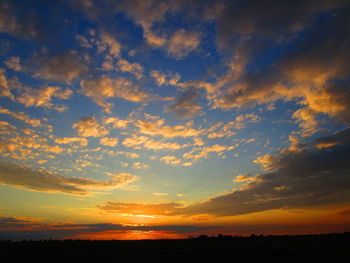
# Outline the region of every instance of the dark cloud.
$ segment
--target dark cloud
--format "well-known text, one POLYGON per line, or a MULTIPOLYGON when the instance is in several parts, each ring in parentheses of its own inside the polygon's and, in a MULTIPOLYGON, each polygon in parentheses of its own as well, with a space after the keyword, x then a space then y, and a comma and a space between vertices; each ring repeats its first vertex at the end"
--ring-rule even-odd
POLYGON ((175 113, 176 117, 183 118, 192 118, 199 115, 203 115, 204 113, 202 110, 202 106, 199 105, 197 101, 198 101, 200 94, 198 90, 192 89, 188 89, 182 93, 175 99, 174 103, 167 107, 166 111, 175 113))
POLYGON ((89 190, 98 189, 102 190, 105 188, 114 188, 133 181, 137 179, 137 177, 130 174, 125 174, 113 175, 110 180, 103 181, 99 181, 81 177, 72 177, 64 175, 50 173, 40 169, 36 169, 36 170, 26 166, 7 162, 0 162, 0 184, 8 185, 33 191, 37 191, 51 193, 61 193, 77 195, 84 195, 90 193, 86 188, 91 189, 89 190))
MULTIPOLYGON (((284 151, 280 154, 270 158, 269 168, 271 171, 256 176, 256 180, 247 184, 242 190, 238 190, 228 194, 213 198, 205 202, 187 207, 188 208, 179 209, 178 213, 189 214, 201 214, 206 213, 221 216, 230 216, 263 211, 273 209, 288 209, 312 207, 320 207, 329 205, 346 203, 350 201, 350 164, 348 160, 350 155, 350 143, 324 148, 318 148, 304 149, 300 151, 284 151)), ((348 141, 350 138, 348 130, 318 139, 318 141, 341 141, 348 141)))
POLYGON ((167 231, 175 233, 189 233, 213 229, 215 227, 203 227, 192 225, 178 225, 156 226, 147 225, 131 226, 116 224, 103 223, 91 224, 45 224, 25 219, 21 219, 10 217, 0 217, 0 239, 20 240, 29 239, 37 240, 40 239, 58 239, 71 238, 83 234, 90 234, 108 231, 124 231, 122 232, 131 231, 167 231))
POLYGON ((177 208, 182 207, 182 205, 177 203, 172 203, 150 204, 127 203, 126 203, 109 202, 104 205, 98 207, 102 210, 114 213, 123 213, 137 215, 161 215, 168 216, 176 214, 174 212, 177 208))
POLYGON ((350 202, 350 164, 349 160, 350 152, 350 134, 348 129, 343 131, 322 137, 307 145, 297 151, 283 150, 278 154, 269 158, 268 163, 265 167, 268 171, 262 174, 257 175, 240 189, 227 194, 212 198, 206 201, 185 207, 177 203, 151 204, 116 203, 110 202, 98 208, 107 211, 117 213, 123 213, 171 216, 177 215, 188 216, 204 214, 219 216, 232 216, 264 211, 274 209, 293 209, 323 207, 329 205, 345 204, 350 202), (328 147, 316 147, 321 143, 329 143, 328 147))
POLYGON ((42 38, 46 35, 47 31, 45 27, 45 23, 39 19, 35 11, 30 8, 30 4, 28 7, 28 2, 18 1, 5 1, 0 2, 0 32, 4 32, 12 35, 19 38, 32 38, 30 39, 38 38, 42 38), (25 5, 27 8, 21 10, 21 6, 25 5))
MULTIPOLYGON (((247 46, 243 43, 238 44, 245 47, 242 55, 235 45, 235 61, 242 69, 238 73, 235 69, 231 74, 233 78, 225 77, 230 80, 222 90, 221 98, 216 101, 216 107, 226 108, 251 106, 268 103, 278 100, 290 101, 294 100, 305 107, 304 110, 315 115, 321 113, 341 121, 349 122, 349 103, 350 99, 349 86, 350 36, 349 32, 350 24, 350 8, 345 5, 338 9, 330 9, 327 13, 318 14, 317 18, 299 33, 292 38, 289 43, 276 59, 268 62, 262 62, 262 66, 257 66, 261 62, 259 56, 264 48, 259 49, 259 44, 247 46), (250 53, 257 55, 250 57, 250 53)), ((257 30, 248 38, 248 42, 255 40, 255 35, 261 31, 257 30)), ((272 16, 276 25, 280 25, 279 16, 272 16)), ((323 6, 334 7, 331 3, 325 2, 323 6)), ((298 15, 291 12, 298 22, 298 15)), ((271 30, 277 30, 272 25, 271 30)), ((291 21, 286 24, 294 24, 291 21)), ((278 3, 276 9, 280 8, 278 3)))
POLYGON ((88 63, 89 58, 80 54, 74 50, 67 51, 58 52, 52 52, 45 54, 36 54, 28 61, 31 65, 30 70, 34 72, 35 77, 44 79, 48 80, 61 82, 69 84, 75 79, 79 79, 85 76, 89 73, 88 63))
POLYGON ((226 1, 227 4, 223 10, 217 17, 218 44, 222 47, 229 47, 240 35, 255 35, 272 38, 277 41, 279 41, 291 34, 297 33, 314 21, 316 13, 338 7, 346 1, 335 1, 323 0, 319 1, 313 0, 300 1, 286 0, 279 1, 267 0, 262 1, 256 0, 251 1, 238 0, 234 1, 226 1))
POLYGON ((350 144, 350 128, 348 128, 344 130, 339 132, 335 132, 335 133, 318 138, 313 141, 313 145, 314 145, 318 148, 327 148, 330 146, 348 144, 350 144))

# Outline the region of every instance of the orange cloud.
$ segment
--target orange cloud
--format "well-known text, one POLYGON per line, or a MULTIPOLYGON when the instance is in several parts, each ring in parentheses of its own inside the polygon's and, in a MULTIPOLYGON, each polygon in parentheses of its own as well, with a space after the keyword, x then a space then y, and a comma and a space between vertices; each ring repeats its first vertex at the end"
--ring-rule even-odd
POLYGON ((89 141, 85 138, 77 137, 65 137, 63 138, 56 138, 55 141, 56 143, 61 144, 68 144, 72 143, 77 142, 83 147, 87 146, 89 141))
POLYGON ((128 123, 132 122, 129 120, 124 120, 114 117, 109 117, 105 119, 104 119, 103 123, 106 124, 113 124, 113 128, 116 128, 123 129, 127 128, 128 123))
POLYGON ((124 59, 119 59, 117 63, 118 66, 120 71, 123 72, 128 72, 132 74, 138 79, 142 78, 143 76, 142 71, 143 73, 143 67, 138 63, 131 63, 124 59))
POLYGON ((138 149, 142 147, 149 150, 176 150, 189 146, 188 144, 181 145, 177 143, 169 142, 156 141, 147 137, 143 136, 137 136, 133 136, 125 139, 122 143, 124 146, 133 148, 138 149))
POLYGON ((76 129, 78 135, 84 137, 101 137, 106 135, 110 132, 102 125, 98 123, 95 117, 85 117, 81 119, 76 123, 72 125, 73 128, 76 129))
POLYGON ((197 130, 190 127, 188 127, 180 125, 172 126, 174 127, 168 126, 164 126, 164 121, 163 119, 159 119, 155 121, 148 121, 138 120, 134 125, 139 128, 139 132, 144 134, 151 135, 158 135, 162 136, 166 138, 181 137, 188 137, 197 136, 204 132, 203 130, 197 130))
POLYGON ((10 116, 34 127, 38 127, 43 125, 42 124, 40 120, 36 119, 31 119, 28 115, 23 112, 20 112, 16 113, 4 108, 0 107, 0 114, 5 114, 10 115, 10 116))
POLYGON ((132 83, 132 82, 121 77, 115 78, 111 78, 106 75, 103 75, 93 79, 83 80, 80 83, 81 89, 81 93, 85 95, 92 98, 92 100, 100 106, 103 107, 106 112, 111 113, 110 109, 113 105, 110 103, 106 103, 104 99, 115 98, 122 98, 122 99, 134 102, 145 102, 153 97, 144 91, 138 86, 132 83))
POLYGON ((42 107, 53 108, 57 110, 61 111, 59 106, 55 106, 53 107, 53 105, 51 101, 54 97, 64 100, 68 100, 71 96, 74 93, 69 89, 63 89, 59 87, 54 86, 50 86, 41 89, 37 89, 25 88, 21 94, 21 95, 16 99, 27 107, 32 107, 30 106, 38 107, 42 107))
POLYGON ((104 137, 106 138, 101 138, 100 140, 100 144, 104 145, 105 146, 113 147, 117 145, 118 141, 118 138, 114 138, 104 137))

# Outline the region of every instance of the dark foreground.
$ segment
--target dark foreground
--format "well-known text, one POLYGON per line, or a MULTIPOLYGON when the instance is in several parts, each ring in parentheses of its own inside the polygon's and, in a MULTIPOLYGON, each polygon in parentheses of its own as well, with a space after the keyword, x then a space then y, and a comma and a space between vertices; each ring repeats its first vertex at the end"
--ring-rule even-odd
POLYGON ((28 241, 14 242, 2 240, 0 244, 1 262, 40 262, 122 262, 121 260, 160 260, 164 261, 183 260, 212 260, 225 259, 225 261, 236 262, 240 260, 263 260, 285 262, 343 262, 350 254, 350 233, 342 234, 315 235, 293 236, 268 236, 234 237, 229 236, 211 237, 203 236, 199 238, 180 240, 155 240, 121 241, 93 241, 73 240, 57 241, 53 240, 45 241, 28 241))

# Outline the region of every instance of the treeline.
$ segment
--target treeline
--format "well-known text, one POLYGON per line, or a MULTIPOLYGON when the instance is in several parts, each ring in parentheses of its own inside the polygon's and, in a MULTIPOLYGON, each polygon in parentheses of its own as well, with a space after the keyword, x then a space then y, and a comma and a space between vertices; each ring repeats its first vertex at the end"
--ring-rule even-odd
POLYGON ((341 234, 284 236, 274 236, 252 235, 248 237, 223 235, 221 234, 214 236, 201 235, 187 239, 167 240, 132 240, 128 241, 116 240, 101 241, 89 240, 40 240, 36 241, 30 240, 20 241, 0 240, 1 261, 6 262, 40 261, 51 262, 110 262, 124 260, 152 260, 156 259, 165 260, 209 259, 213 260, 231 258, 235 260, 260 260, 265 259, 286 262, 294 262, 298 260, 314 262, 342 262, 342 258, 349 255, 350 247, 350 232, 341 234))

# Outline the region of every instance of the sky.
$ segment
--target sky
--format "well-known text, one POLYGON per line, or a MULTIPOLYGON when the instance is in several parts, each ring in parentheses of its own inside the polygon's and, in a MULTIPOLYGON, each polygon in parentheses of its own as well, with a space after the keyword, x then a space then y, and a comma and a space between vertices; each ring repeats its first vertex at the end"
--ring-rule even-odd
POLYGON ((0 8, 0 238, 17 240, 28 239, 130 239, 185 238, 191 235, 304 234, 348 231, 350 227, 350 8, 347 0, 264 1, 156 0, 94 0, 30 1, 1 0, 0 8))

